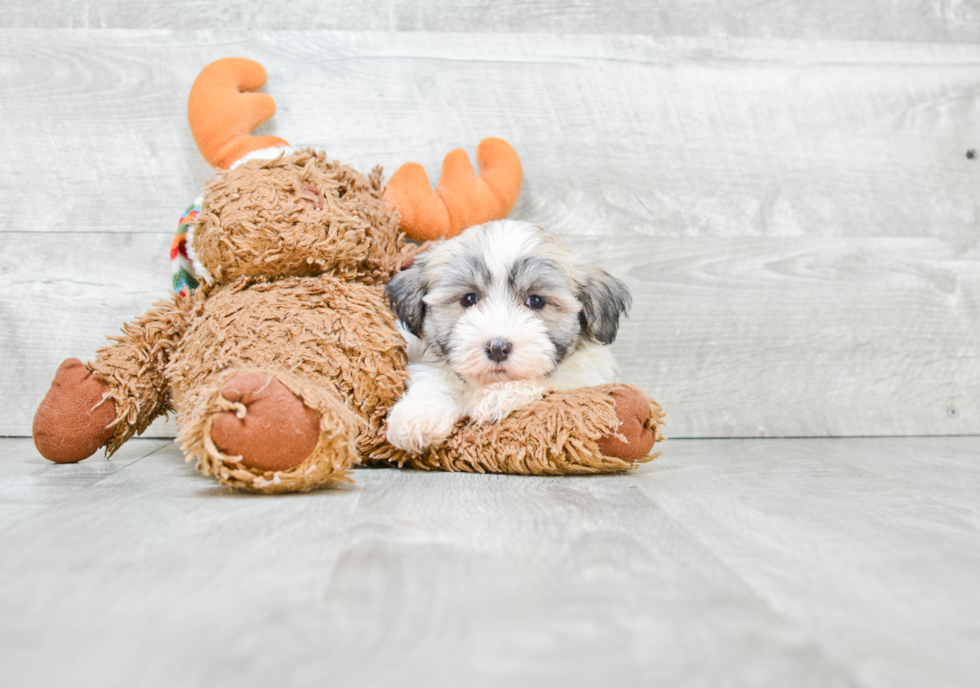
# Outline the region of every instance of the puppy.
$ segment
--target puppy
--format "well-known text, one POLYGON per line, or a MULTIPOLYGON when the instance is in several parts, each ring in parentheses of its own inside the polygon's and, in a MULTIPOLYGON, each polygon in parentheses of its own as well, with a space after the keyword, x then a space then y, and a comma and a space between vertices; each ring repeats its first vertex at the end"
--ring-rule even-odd
POLYGON ((580 263, 548 231, 527 222, 503 220, 472 227, 455 238, 437 243, 389 281, 386 292, 408 342, 410 381, 407 391, 388 414, 387 438, 394 447, 416 453, 445 441, 459 419, 467 416, 479 422, 495 422, 552 391, 614 382, 617 366, 607 347, 616 337, 620 317, 626 313, 632 299, 625 284, 599 268, 580 263))

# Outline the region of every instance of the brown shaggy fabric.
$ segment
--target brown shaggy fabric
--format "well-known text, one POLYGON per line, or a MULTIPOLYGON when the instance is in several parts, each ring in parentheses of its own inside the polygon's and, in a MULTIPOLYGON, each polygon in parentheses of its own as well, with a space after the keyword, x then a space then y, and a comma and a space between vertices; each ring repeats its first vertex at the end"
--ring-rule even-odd
MULTIPOLYGON (((639 391, 629 385, 611 384, 554 393, 512 414, 498 423, 481 424, 461 420, 453 434, 445 443, 419 455, 410 455, 381 443, 372 450, 371 458, 422 469, 486 473, 504 473, 546 475, 588 474, 625 471, 656 458, 659 454, 641 456, 634 460, 605 456, 599 450, 597 442, 607 435, 618 431, 621 421, 617 416, 613 393, 639 391)), ((664 412, 656 402, 649 400, 650 413, 644 425, 652 430, 657 442, 663 439, 659 432, 664 412)))
POLYGON ((348 280, 380 285, 402 264, 399 255, 403 244, 396 215, 387 213, 382 196, 382 171, 377 167, 368 177, 346 166, 327 160, 325 153, 304 150, 272 160, 252 160, 214 177, 206 186, 202 208, 194 229, 193 248, 202 265, 216 281, 228 283, 242 277, 310 276, 326 273, 348 280))
POLYGON ((282 471, 265 471, 244 466, 237 457, 225 454, 218 449, 211 437, 211 423, 215 416, 227 411, 242 412, 242 404, 226 400, 220 393, 223 385, 241 373, 253 371, 228 370, 214 378, 211 385, 199 390, 195 396, 197 403, 191 410, 177 413, 181 430, 177 439, 186 455, 186 460, 196 462, 196 468, 206 475, 214 475, 221 484, 240 489, 265 493, 308 491, 339 482, 350 482, 348 469, 359 461, 356 440, 365 424, 336 394, 289 373, 270 370, 254 371, 274 377, 320 416, 320 439, 306 460, 294 468, 282 471))
POLYGON ((384 210, 380 168, 367 177, 309 150, 267 161, 256 160, 219 175, 209 184, 192 241, 196 254, 215 281, 200 287, 189 297, 162 302, 126 326, 113 345, 101 348, 89 368, 106 383, 115 414, 107 450, 112 453, 133 434, 142 432, 160 414, 176 409, 183 439, 202 470, 233 486, 264 491, 307 490, 346 478, 344 471, 358 459, 357 446, 377 436, 387 411, 402 394, 408 377, 404 346, 382 294, 382 285, 419 247, 405 245, 395 217, 384 210), (267 371, 319 414, 320 437, 312 454, 298 467, 276 473, 250 468, 217 450, 209 434, 212 415, 241 407, 241 403, 221 397, 218 382, 243 371, 267 371))
POLYGON ((216 375, 230 369, 265 369, 286 371, 339 394, 371 426, 380 426, 388 409, 401 396, 408 378, 404 344, 394 325, 394 317, 382 299, 382 288, 322 276, 307 278, 291 277, 269 282, 240 279, 233 284, 212 290, 202 309, 177 346, 166 373, 177 408, 195 405, 194 396, 202 386, 209 386, 216 375))
POLYGON ((169 387, 164 372, 176 345, 189 323, 200 311, 205 296, 203 291, 192 298, 182 299, 177 297, 156 304, 148 311, 123 327, 123 335, 107 337, 116 344, 98 349, 96 359, 87 366, 108 384, 111 398, 115 406, 114 434, 106 446, 107 454, 112 455, 134 434, 141 434, 157 416, 173 410, 169 387))
POLYGON ((382 300, 382 288, 325 276, 303 278, 291 277, 270 282, 241 279, 230 285, 211 290, 198 316, 178 344, 166 372, 181 428, 181 440, 202 471, 231 486, 258 491, 273 492, 315 489, 344 478, 342 472, 356 462, 362 437, 376 437, 388 410, 402 394, 408 378, 403 340, 394 328, 394 317, 382 300), (220 386, 237 372, 254 370, 269 371, 312 408, 322 412, 320 446, 303 464, 273 479, 268 472, 231 460, 214 445, 209 433, 212 415, 241 407, 221 397, 220 386))

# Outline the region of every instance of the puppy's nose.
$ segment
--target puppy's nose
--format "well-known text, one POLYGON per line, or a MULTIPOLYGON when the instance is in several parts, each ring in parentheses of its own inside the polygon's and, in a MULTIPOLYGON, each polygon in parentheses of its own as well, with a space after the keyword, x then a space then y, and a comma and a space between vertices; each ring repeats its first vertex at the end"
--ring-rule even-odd
POLYGON ((496 340, 487 343, 486 348, 487 355, 490 360, 498 363, 506 360, 511 350, 511 344, 512 343, 500 340, 496 340))

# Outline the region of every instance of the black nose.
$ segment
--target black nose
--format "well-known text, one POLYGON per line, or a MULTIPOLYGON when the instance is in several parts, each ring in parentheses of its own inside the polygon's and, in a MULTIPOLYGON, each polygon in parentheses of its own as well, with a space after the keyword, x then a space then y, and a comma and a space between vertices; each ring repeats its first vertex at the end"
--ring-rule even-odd
POLYGON ((498 363, 504 361, 508 356, 511 351, 511 344, 505 341, 497 340, 496 341, 488 342, 486 346, 487 355, 490 360, 498 363))

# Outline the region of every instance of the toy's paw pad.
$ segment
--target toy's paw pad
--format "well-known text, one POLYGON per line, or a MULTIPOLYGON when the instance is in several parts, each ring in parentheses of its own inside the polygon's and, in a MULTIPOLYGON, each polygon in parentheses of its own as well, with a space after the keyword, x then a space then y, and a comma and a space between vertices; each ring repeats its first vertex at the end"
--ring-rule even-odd
POLYGON ((606 456, 632 461, 645 457, 652 449, 656 440, 656 433, 654 428, 647 427, 647 422, 651 415, 650 404, 644 396, 635 390, 625 390, 617 389, 611 393, 620 425, 614 431, 599 439, 597 443, 601 453, 606 456), (625 443, 617 434, 626 437, 625 443))
POLYGON ((252 372, 239 374, 221 388, 220 393, 225 399, 240 406, 238 412, 230 411, 217 414, 211 420, 211 439, 221 452, 230 456, 241 456, 241 464, 254 469, 268 471, 288 470, 300 464, 312 453, 319 439, 319 414, 307 406, 280 381, 265 373, 252 372))
POLYGON ((112 437, 114 429, 109 427, 116 418, 114 402, 105 396, 109 389, 104 381, 86 368, 79 359, 68 359, 59 366, 51 387, 35 414, 32 431, 34 442, 40 454, 49 460, 60 463, 71 463, 80 461, 92 455, 112 437))

